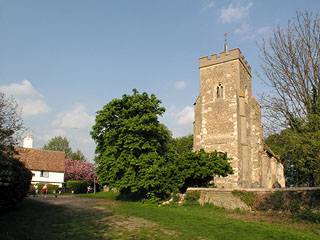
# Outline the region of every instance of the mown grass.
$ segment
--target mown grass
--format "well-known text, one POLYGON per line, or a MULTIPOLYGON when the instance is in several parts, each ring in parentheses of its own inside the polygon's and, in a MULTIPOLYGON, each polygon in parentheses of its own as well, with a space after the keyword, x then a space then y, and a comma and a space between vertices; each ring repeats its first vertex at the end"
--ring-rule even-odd
MULTIPOLYGON (((106 212, 97 210, 93 210, 89 207, 80 211, 72 211, 68 208, 57 205, 52 205, 38 201, 32 199, 26 199, 16 210, 5 212, 0 212, 0 240, 31 239, 46 239, 44 240, 59 239, 146 239, 242 239, 320 239, 320 231, 318 225, 309 225, 313 227, 304 229, 291 226, 281 222, 272 223, 266 222, 253 222, 230 218, 229 213, 223 209, 211 205, 201 206, 158 206, 133 202, 117 201, 116 205, 109 201, 104 203, 95 203, 106 208, 106 212), (131 228, 124 224, 119 224, 128 222, 130 226, 130 220, 133 225, 137 224, 138 228, 131 228), (140 221, 140 225, 136 223, 140 221)), ((79 195, 79 197, 104 198, 110 199, 115 201, 117 195, 110 193, 98 193, 97 195, 89 194, 79 195)))
MULTIPOLYGON (((273 223, 267 222, 259 222, 245 221, 241 219, 233 219, 228 216, 228 212, 212 205, 198 206, 159 206, 144 204, 137 202, 122 202, 122 204, 115 206, 113 210, 118 213, 141 218, 149 220, 162 226, 168 229, 179 233, 178 239, 194 239, 198 238, 211 239, 271 239, 320 239, 320 230, 315 230, 316 226, 307 229, 301 228, 295 228, 277 220, 273 223)), ((98 193, 100 194, 86 196, 84 197, 103 198, 115 199, 115 195, 111 193, 98 193)))

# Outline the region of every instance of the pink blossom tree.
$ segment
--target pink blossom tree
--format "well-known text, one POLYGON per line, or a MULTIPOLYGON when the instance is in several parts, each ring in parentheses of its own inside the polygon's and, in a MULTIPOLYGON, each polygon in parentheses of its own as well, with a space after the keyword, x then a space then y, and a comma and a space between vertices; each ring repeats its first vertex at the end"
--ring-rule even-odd
POLYGON ((79 160, 65 159, 66 168, 65 171, 65 181, 74 180, 81 180, 86 181, 91 183, 94 181, 94 177, 96 177, 96 173, 95 170, 96 166, 95 165, 84 160, 79 160))

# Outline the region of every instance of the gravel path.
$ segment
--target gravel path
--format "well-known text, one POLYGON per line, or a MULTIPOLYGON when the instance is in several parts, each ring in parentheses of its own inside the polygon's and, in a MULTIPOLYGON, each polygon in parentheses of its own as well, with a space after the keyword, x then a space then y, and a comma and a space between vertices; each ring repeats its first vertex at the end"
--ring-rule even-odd
POLYGON ((115 201, 107 199, 100 199, 76 197, 69 195, 54 197, 55 196, 40 197, 42 196, 34 197, 29 197, 29 199, 42 202, 49 204, 63 206, 74 215, 75 214, 81 218, 93 221, 97 224, 103 224, 108 231, 103 232, 106 240, 115 237, 119 237, 124 236, 124 235, 134 239, 138 236, 142 230, 148 234, 143 237, 152 237, 160 232, 162 236, 174 237, 179 235, 179 233, 169 230, 153 222, 140 218, 118 214, 111 209, 120 204, 115 201))

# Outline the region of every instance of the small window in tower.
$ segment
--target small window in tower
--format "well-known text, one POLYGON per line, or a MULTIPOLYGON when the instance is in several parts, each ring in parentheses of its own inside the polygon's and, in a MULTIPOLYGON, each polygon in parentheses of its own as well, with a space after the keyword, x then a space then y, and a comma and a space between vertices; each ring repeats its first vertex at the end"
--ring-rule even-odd
POLYGON ((224 94, 223 89, 224 91, 222 83, 218 83, 220 84, 217 86, 217 98, 223 98, 224 96, 224 94))

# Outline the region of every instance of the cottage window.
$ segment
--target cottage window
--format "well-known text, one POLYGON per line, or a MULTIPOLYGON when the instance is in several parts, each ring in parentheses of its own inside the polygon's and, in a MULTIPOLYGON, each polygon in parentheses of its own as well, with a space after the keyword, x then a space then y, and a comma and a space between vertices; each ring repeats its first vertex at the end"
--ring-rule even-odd
POLYGON ((41 170, 40 177, 43 177, 48 178, 49 176, 49 171, 47 171, 41 170))

